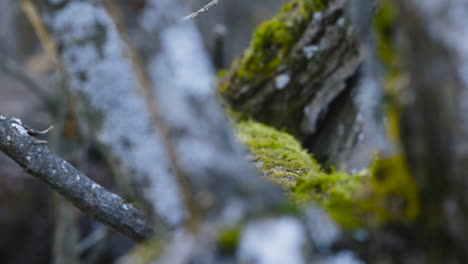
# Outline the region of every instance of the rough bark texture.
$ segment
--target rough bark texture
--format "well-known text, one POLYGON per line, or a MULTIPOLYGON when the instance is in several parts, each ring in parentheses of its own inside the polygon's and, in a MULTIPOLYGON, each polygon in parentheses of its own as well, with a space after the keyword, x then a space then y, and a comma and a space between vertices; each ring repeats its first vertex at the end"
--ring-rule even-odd
POLYGON ((29 173, 48 184, 55 190, 91 217, 113 228, 117 231, 130 238, 138 241, 152 236, 152 231, 146 222, 141 212, 118 196, 108 191, 77 170, 66 161, 62 159, 51 151, 42 143, 30 136, 28 130, 21 123, 18 119, 10 119, 0 114, 0 150, 9 156, 29 173))
POLYGON ((466 26, 468 14, 468 0, 426 1, 406 0, 396 2, 400 12, 402 34, 403 60, 411 78, 405 95, 402 125, 404 143, 409 162, 420 190, 423 214, 418 230, 426 248, 428 263, 466 263, 468 259, 466 248, 468 241, 468 229, 466 224, 468 220, 467 178, 468 164, 468 121, 467 117, 468 87, 467 73, 468 57, 468 31, 466 26))
POLYGON ((349 169, 365 166, 373 149, 369 145, 379 147, 375 134, 379 134, 378 121, 373 114, 378 111, 371 106, 378 102, 378 89, 367 85, 365 75, 359 70, 362 64, 362 55, 353 28, 344 14, 346 1, 338 0, 323 1, 321 5, 316 1, 301 0, 289 2, 275 18, 261 26, 256 32, 251 46, 222 79, 220 89, 222 96, 229 106, 262 122, 287 131, 300 139, 306 148, 313 152, 320 160, 331 162, 340 168, 349 169), (360 153, 363 157, 357 158, 360 153))

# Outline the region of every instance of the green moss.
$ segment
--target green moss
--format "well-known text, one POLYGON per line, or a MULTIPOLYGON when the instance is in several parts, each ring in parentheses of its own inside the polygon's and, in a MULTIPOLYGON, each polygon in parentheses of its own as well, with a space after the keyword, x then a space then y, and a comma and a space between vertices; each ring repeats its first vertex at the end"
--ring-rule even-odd
POLYGON ((322 173, 319 165, 301 146, 299 142, 293 137, 285 132, 281 132, 268 126, 252 121, 240 121, 235 126, 236 134, 239 140, 247 146, 258 165, 259 168, 269 180, 275 182, 288 189, 294 187, 296 180, 306 174, 318 174, 322 173))
POLYGON ((379 5, 378 11, 375 17, 374 24, 377 45, 378 51, 382 61, 389 72, 391 76, 398 73, 400 69, 398 59, 396 55, 395 48, 392 40, 395 26, 396 26, 396 16, 394 8, 390 0, 382 0, 379 5))
POLYGON ((124 257, 124 263, 141 263, 139 264, 153 263, 155 259, 161 256, 161 254, 163 251, 164 247, 163 243, 160 239, 154 238, 138 244, 124 257))
MULTIPOLYGON (((237 79, 241 82, 247 82, 252 85, 261 83, 271 78, 275 75, 278 68, 287 56, 304 31, 314 12, 318 11, 326 7, 328 1, 322 0, 292 0, 284 5, 279 11, 275 17, 259 26, 254 33, 251 44, 242 57, 234 61, 230 73, 226 78, 229 79, 233 77, 237 79)), ((227 93, 230 86, 228 81, 222 81, 219 87, 220 93, 227 93)))
MULTIPOLYGON (((387 102, 384 108, 385 108, 385 126, 389 139, 390 139, 397 144, 400 142, 400 132, 398 103, 394 101, 396 101, 397 100, 392 100, 392 102, 387 102)), ((390 100, 392 99, 388 99, 386 100, 390 100)))
POLYGON ((311 2, 313 3, 312 4, 311 9, 314 11, 319 11, 327 7, 326 1, 322 0, 315 0, 311 2))
POLYGON ((217 74, 217 79, 220 79, 224 77, 227 72, 227 70, 223 69, 222 69, 218 71, 217 74))
POLYGON ((308 202, 312 201, 327 209, 331 217, 337 221, 342 227, 351 228, 364 225, 360 218, 360 214, 354 206, 355 202, 356 193, 361 191, 369 180, 369 174, 364 171, 360 173, 352 175, 341 172, 333 171, 330 173, 322 173, 315 175, 307 174, 298 180, 293 192, 293 197, 300 202, 308 202))
POLYGON ((273 215, 283 216, 287 215, 292 216, 297 216, 301 215, 303 209, 300 203, 298 203, 294 200, 292 199, 288 199, 281 203, 275 207, 272 211, 273 215))
POLYGON ((251 46, 247 51, 245 58, 242 62, 242 65, 238 72, 239 78, 254 79, 258 77, 269 78, 284 58, 290 47, 293 37, 291 34, 290 27, 278 19, 274 19, 261 25, 255 33, 251 46))
POLYGON ((419 215, 419 195, 417 186, 406 164, 405 158, 401 155, 386 159, 382 159, 375 161, 371 169, 372 176, 371 189, 371 198, 366 206, 364 203, 364 210, 371 210, 377 213, 378 220, 386 222, 407 222, 412 221, 419 215))
POLYGON ((241 229, 238 227, 230 227, 232 228, 227 228, 223 230, 221 230, 220 235, 218 239, 218 244, 217 242, 220 251, 225 254, 231 254, 235 253, 236 250, 239 243, 241 229))
POLYGON ((333 172, 329 174, 307 175, 299 180, 293 193, 296 200, 308 202, 312 201, 327 209, 330 214, 342 227, 349 228, 364 226, 370 227, 392 223, 409 223, 416 219, 419 213, 419 197, 417 187, 407 167, 403 156, 397 156, 387 159, 377 159, 373 164, 370 170, 366 170, 354 175, 350 175, 338 172, 333 172))
MULTIPOLYGON (((346 227, 353 227, 359 225, 361 222, 357 220, 352 211, 354 202, 352 194, 358 189, 360 189, 369 178, 368 174, 364 173, 352 175, 336 171, 329 173, 324 172, 312 156, 306 152, 295 138, 288 134, 262 124, 251 121, 241 121, 236 124, 236 134, 240 141, 246 145, 252 154, 260 169, 264 174, 267 179, 279 184, 291 192, 291 196, 296 204, 314 202, 328 209, 332 217, 346 227)), ((296 208, 289 205, 288 208, 296 208)))
POLYGON ((401 106, 401 91, 407 83, 407 77, 404 73, 393 39, 397 25, 397 16, 395 8, 391 0, 380 0, 379 7, 374 21, 375 37, 379 55, 385 69, 383 84, 385 95, 383 107, 385 114, 385 123, 388 137, 397 145, 399 145, 400 139, 399 118, 399 114, 401 106))
POLYGON ((297 205, 313 202, 327 209, 330 214, 342 227, 349 228, 380 225, 393 222, 406 223, 413 221, 419 213, 419 204, 417 187, 407 167, 403 156, 397 156, 387 159, 375 159, 371 168, 354 174, 349 174, 337 171, 325 172, 315 160, 301 146, 295 138, 286 133, 256 122, 243 120, 234 125, 238 139, 247 146, 259 168, 264 174, 266 178, 284 187, 291 195, 293 202, 297 205))

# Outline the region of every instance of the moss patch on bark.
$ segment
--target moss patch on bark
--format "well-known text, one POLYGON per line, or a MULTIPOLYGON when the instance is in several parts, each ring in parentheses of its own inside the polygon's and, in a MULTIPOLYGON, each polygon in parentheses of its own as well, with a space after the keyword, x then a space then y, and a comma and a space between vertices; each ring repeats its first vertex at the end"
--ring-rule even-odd
POLYGON ((295 203, 315 203, 328 210, 332 218, 345 228, 368 227, 394 222, 411 222, 419 215, 419 199, 417 187, 407 167, 403 155, 390 158, 376 158, 371 168, 352 174, 332 170, 331 172, 324 171, 315 159, 301 147, 300 143, 292 136, 286 133, 254 121, 245 120, 235 122, 235 131, 238 139, 247 146, 257 167, 267 179, 280 185, 288 191, 295 203))
MULTIPOLYGON (((272 78, 281 64, 287 56, 306 28, 313 14, 318 11, 327 7, 328 0, 292 0, 284 5, 273 18, 259 26, 254 33, 252 39, 251 44, 242 57, 234 61, 229 74, 224 77, 230 79, 234 78, 233 73, 240 82, 245 82, 251 85, 259 84, 272 78)), ((229 89, 233 87, 228 85, 229 81, 222 81, 219 87, 221 94, 229 94, 229 89)))

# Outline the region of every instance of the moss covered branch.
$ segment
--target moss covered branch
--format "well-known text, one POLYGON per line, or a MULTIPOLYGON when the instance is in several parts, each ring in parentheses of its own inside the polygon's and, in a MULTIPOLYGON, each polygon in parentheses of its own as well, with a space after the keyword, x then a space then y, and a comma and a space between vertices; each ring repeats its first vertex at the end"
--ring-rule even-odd
POLYGON ((350 175, 339 170, 325 171, 311 155, 306 151, 294 137, 287 133, 254 121, 240 121, 235 124, 235 129, 238 139, 246 145, 256 166, 263 174, 266 179, 279 184, 290 194, 292 199, 299 204, 315 203, 327 209, 330 214, 342 227, 349 228, 363 227, 370 228, 396 223, 409 223, 415 220, 419 213, 419 200, 417 187, 409 171, 403 156, 396 156, 392 158, 375 157, 372 167, 350 175))

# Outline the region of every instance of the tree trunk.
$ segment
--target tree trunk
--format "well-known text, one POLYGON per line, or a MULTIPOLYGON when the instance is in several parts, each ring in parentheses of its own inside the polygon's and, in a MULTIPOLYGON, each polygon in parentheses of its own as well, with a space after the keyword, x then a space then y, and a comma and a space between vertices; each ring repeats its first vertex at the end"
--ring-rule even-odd
POLYGON ((410 81, 403 97, 402 130, 405 149, 413 173, 420 189, 423 213, 418 226, 420 238, 427 249, 427 257, 430 263, 466 263, 468 259, 466 248, 468 241, 468 229, 466 225, 468 221, 467 177, 468 167, 468 121, 467 117, 468 87, 466 68, 468 61, 467 35, 468 0, 427 1, 423 4, 419 1, 412 0, 396 1, 400 12, 403 55, 403 61, 410 76, 410 81))

